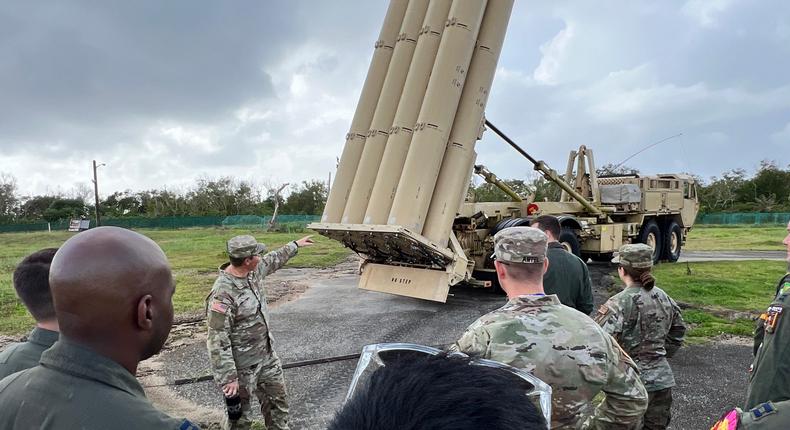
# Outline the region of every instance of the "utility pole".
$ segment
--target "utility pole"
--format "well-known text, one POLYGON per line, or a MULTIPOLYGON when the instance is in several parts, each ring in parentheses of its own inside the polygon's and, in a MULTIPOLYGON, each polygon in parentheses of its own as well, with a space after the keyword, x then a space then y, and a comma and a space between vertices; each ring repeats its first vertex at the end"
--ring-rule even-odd
POLYGON ((102 163, 97 165, 96 160, 93 160, 93 178, 95 197, 95 209, 96 227, 100 226, 100 217, 99 196, 98 191, 97 172, 97 168, 106 164, 102 163))

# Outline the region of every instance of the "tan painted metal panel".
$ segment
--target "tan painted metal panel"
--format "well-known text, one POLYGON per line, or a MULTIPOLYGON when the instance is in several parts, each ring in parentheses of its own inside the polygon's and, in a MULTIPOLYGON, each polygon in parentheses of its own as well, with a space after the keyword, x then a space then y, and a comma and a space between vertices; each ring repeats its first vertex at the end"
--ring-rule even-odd
POLYGON ((450 9, 453 0, 431 0, 417 42, 392 127, 389 131, 387 141, 363 221, 366 224, 386 224, 412 138, 414 125, 420 110, 450 9))
POLYGON ((400 33, 397 38, 394 51, 371 124, 350 193, 341 219, 341 223, 361 223, 365 214, 388 137, 403 89, 416 45, 419 32, 426 14, 428 4, 428 0, 411 0, 405 14, 400 33))
POLYGON ((461 95, 487 1, 461 1, 453 2, 445 31, 443 35, 421 109, 388 221, 389 225, 401 225, 417 233, 422 232, 449 135, 461 95))
POLYGON ((380 34, 379 39, 375 44, 375 48, 366 79, 362 89, 350 130, 346 136, 346 140, 335 177, 327 201, 322 218, 322 222, 339 222, 342 216, 364 146, 367 132, 370 128, 371 122, 387 72, 397 36, 408 5, 408 0, 391 0, 380 34))
POLYGON ((474 162, 475 156, 474 146, 482 134, 484 113, 513 5, 514 0, 496 0, 488 3, 480 29, 476 46, 469 68, 468 76, 461 97, 458 109, 439 173, 423 231, 423 235, 430 240, 443 245, 447 243, 455 216, 469 185, 469 165, 474 162))
POLYGON ((408 267, 377 264, 368 264, 364 267, 358 286, 362 289, 430 300, 445 303, 450 286, 449 281, 449 275, 446 271, 412 268, 408 267))

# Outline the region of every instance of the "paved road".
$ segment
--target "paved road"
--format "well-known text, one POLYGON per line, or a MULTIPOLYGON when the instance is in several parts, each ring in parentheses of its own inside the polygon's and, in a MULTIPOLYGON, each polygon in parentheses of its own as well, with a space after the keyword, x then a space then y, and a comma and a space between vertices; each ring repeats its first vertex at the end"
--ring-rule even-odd
POLYGON ((786 259, 787 255, 786 251, 687 251, 683 250, 679 262, 714 261, 734 261, 757 260, 777 260, 782 261, 786 259))
MULTIPOLYGON (((481 315, 501 305, 505 298, 484 291, 469 289, 453 289, 446 305, 355 289, 357 277, 345 275, 334 279, 318 279, 300 299, 280 306, 272 312, 272 326, 278 342, 276 348, 284 362, 290 362, 359 352, 363 345, 379 342, 399 341, 433 345, 447 344, 456 339, 468 324, 481 315)), ((673 361, 679 384, 675 394, 674 420, 673 429, 707 429, 724 408, 739 404, 744 395, 746 369, 750 359, 749 346, 742 344, 685 347, 673 361)), ((342 401, 355 366, 355 360, 285 370, 285 376, 290 392, 293 429, 323 429, 342 401)), ((166 377, 170 380, 205 373, 208 361, 204 344, 200 343, 175 349, 164 356, 166 377)), ((176 388, 180 395, 200 405, 222 409, 220 393, 210 382, 176 388)))

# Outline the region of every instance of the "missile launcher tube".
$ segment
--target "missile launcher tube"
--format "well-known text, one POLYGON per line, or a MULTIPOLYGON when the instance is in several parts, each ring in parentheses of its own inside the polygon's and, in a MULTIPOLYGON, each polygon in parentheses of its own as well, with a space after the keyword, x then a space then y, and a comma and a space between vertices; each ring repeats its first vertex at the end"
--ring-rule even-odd
POLYGON ((487 1, 462 1, 453 1, 448 22, 443 35, 418 119, 415 130, 387 224, 400 226, 421 235, 449 136, 456 113, 487 1))
POLYGON ((356 224, 361 223, 365 214, 388 137, 408 73, 420 29, 426 14, 428 4, 428 0, 411 0, 406 11, 405 15, 384 82, 359 163, 341 220, 345 224, 349 223, 356 224))
POLYGON ((365 143, 366 138, 381 91, 396 41, 408 4, 408 0, 391 0, 384 21, 380 34, 379 39, 375 44, 374 52, 351 125, 350 130, 346 136, 346 141, 322 217, 322 222, 329 223, 337 223, 341 219, 365 143))
POLYGON ((395 116, 388 134, 386 145, 363 220, 364 224, 386 224, 412 138, 414 125, 420 110, 450 9, 453 0, 431 0, 417 42, 395 116))
POLYGON ((476 141, 482 136, 485 109, 502 47, 514 0, 499 0, 488 2, 469 70, 447 147, 443 159, 422 234, 430 240, 442 245, 446 245, 452 229, 453 220, 469 185, 469 165, 474 163, 475 152, 474 148, 476 141))

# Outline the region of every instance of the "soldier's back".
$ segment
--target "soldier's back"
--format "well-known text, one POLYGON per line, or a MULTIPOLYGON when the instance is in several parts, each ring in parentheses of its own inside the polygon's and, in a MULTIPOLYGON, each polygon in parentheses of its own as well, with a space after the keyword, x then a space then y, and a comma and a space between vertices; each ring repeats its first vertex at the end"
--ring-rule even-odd
POLYGON ((591 401, 607 384, 611 367, 618 359, 610 338, 592 319, 577 311, 561 304, 556 295, 521 297, 511 300, 507 305, 480 318, 457 343, 460 350, 530 371, 553 388, 552 399, 552 428, 571 428, 582 416, 591 414, 591 401))
POLYGON ((42 365, 7 377, 0 382, 0 429, 47 429, 51 430, 66 429, 174 429, 189 430, 197 428, 187 420, 173 418, 156 409, 146 398, 142 388, 134 376, 117 364, 97 354, 74 352, 73 346, 62 346, 62 340, 42 355, 42 365))
POLYGON ((674 376, 666 359, 669 355, 667 342, 678 333, 682 339, 683 333, 677 328, 683 324, 677 304, 662 290, 656 286, 647 291, 640 283, 625 289, 611 298, 601 307, 596 318, 606 332, 612 334, 622 347, 633 359, 639 367, 642 379, 648 391, 657 391, 675 386, 674 376))
POLYGON ((37 327, 30 334, 27 341, 10 345, 0 353, 0 379, 17 372, 37 366, 42 353, 51 346, 58 339, 58 333, 53 331, 43 329, 37 327))

